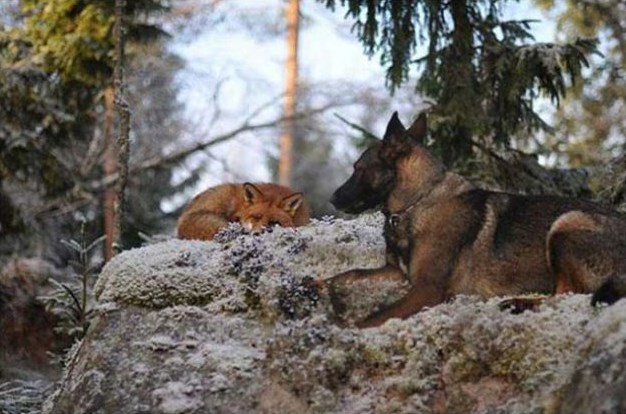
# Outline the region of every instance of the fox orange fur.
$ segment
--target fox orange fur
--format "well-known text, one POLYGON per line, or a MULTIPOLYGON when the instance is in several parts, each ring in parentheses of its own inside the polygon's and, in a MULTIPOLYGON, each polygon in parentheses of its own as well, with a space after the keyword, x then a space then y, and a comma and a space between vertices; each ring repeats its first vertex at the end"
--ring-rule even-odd
POLYGON ((309 221, 309 211, 302 194, 284 186, 268 183, 246 183, 240 184, 230 183, 212 187, 194 197, 183 212, 178 221, 177 233, 179 238, 188 239, 211 240, 220 230, 231 222, 240 222, 245 229, 254 233, 260 232, 263 228, 278 225, 286 227, 296 227, 306 225, 309 221))

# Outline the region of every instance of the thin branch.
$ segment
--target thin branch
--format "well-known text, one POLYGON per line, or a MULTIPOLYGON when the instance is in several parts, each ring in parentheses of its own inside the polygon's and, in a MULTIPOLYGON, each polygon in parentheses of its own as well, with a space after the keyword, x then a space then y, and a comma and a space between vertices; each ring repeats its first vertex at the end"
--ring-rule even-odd
MULTIPOLYGON (((225 134, 219 135, 212 139, 198 144, 170 155, 153 157, 146 160, 130 170, 132 174, 174 163, 181 161, 193 154, 232 139, 245 132, 266 129, 278 126, 285 121, 286 117, 280 117, 273 120, 256 124, 251 124, 249 118, 239 127, 225 134)), ((90 184, 90 189, 96 191, 114 183, 119 179, 119 175, 116 173, 105 177, 104 179, 95 181, 90 184)), ((327 105, 302 113, 295 114, 291 119, 301 119, 315 114, 324 112, 339 105, 337 104, 327 104, 327 105)))
POLYGON ((338 118, 341 121, 350 127, 362 133, 366 138, 375 140, 379 140, 379 138, 374 134, 361 126, 349 121, 338 113, 335 113, 334 116, 338 118))
MULTIPOLYGON (((285 121, 285 117, 279 117, 270 121, 259 123, 251 123, 253 115, 260 113, 263 109, 257 109, 237 128, 191 147, 169 155, 152 157, 130 168, 128 173, 132 175, 148 170, 179 162, 196 153, 218 144, 223 143, 235 138, 243 133, 276 127, 285 121)), ((119 178, 119 173, 113 173, 101 179, 92 181, 83 190, 79 186, 74 192, 73 202, 68 202, 67 196, 58 200, 54 200, 39 208, 34 213, 37 217, 51 214, 55 216, 69 213, 93 201, 95 193, 115 184, 119 178)), ((292 119, 300 119, 327 111, 333 108, 352 104, 349 102, 328 104, 308 111, 295 114, 292 119)))
POLYGON ((92 193, 82 192, 74 201, 70 202, 65 198, 53 201, 42 206, 34 211, 33 214, 36 217, 58 217, 63 216, 79 209, 97 200, 95 198, 92 193))
POLYGON ((515 165, 511 161, 506 159, 484 145, 474 140, 470 140, 471 144, 495 160, 502 165, 506 169, 511 171, 520 172, 520 171, 530 178, 539 182, 543 185, 544 181, 541 177, 539 177, 530 169, 526 163, 522 162, 519 163, 520 169, 515 168, 515 165))
POLYGON ((211 128, 219 118, 221 116, 222 112, 221 108, 219 104, 219 96, 221 92, 223 85, 227 80, 227 78, 219 80, 216 85, 212 94, 211 100, 212 104, 215 109, 208 123, 211 128))

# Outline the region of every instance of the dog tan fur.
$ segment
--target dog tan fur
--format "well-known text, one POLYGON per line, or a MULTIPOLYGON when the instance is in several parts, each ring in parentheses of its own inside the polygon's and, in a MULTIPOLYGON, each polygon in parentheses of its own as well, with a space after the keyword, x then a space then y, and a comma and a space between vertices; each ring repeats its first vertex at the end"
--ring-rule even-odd
POLYGON ((425 115, 421 115, 408 130, 404 128, 395 113, 389 123, 383 140, 370 146, 354 165, 354 173, 335 193, 331 201, 339 210, 356 213, 382 205, 385 216, 386 264, 382 269, 354 269, 326 280, 336 310, 344 306, 335 294, 336 288, 364 279, 407 279, 411 286, 409 293, 398 301, 356 323, 361 327, 377 326, 392 317, 406 318, 428 306, 434 306, 460 294, 473 294, 486 297, 535 293, 547 294, 567 292, 591 293, 612 280, 619 280, 626 272, 626 218, 609 208, 589 201, 547 196, 529 196, 482 190, 475 187, 461 176, 447 170, 427 149, 424 144, 427 128, 425 115))

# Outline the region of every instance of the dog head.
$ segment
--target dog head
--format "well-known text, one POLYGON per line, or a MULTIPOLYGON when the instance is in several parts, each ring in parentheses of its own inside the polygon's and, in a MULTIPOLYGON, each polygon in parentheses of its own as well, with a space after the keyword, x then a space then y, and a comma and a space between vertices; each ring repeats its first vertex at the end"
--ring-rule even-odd
POLYGON ((348 213, 357 214, 369 209, 378 207, 385 202, 395 184, 396 178, 396 166, 399 160, 410 154, 416 145, 422 145, 426 132, 426 116, 422 113, 409 129, 406 129, 398 118, 397 112, 394 112, 388 124, 383 139, 374 143, 366 149, 355 163, 353 173, 349 179, 334 192, 330 201, 337 209, 348 213))

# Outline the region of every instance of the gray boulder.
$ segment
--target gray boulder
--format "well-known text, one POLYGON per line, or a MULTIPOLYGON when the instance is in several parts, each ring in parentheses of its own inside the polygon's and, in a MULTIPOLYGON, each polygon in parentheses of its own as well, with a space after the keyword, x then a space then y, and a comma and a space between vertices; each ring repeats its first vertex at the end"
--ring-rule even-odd
POLYGON ((341 320, 333 313, 325 292, 318 292, 315 281, 354 267, 377 267, 384 262, 381 215, 366 215, 354 220, 326 220, 298 229, 280 229, 255 237, 241 234, 235 225, 211 242, 173 240, 122 253, 105 267, 95 288, 99 303, 97 315, 84 340, 73 348, 58 388, 43 406, 46 413, 529 413, 570 413, 574 412, 623 413, 626 399, 625 380, 626 304, 623 300, 608 308, 591 308, 589 295, 565 295, 547 299, 538 311, 515 315, 498 310, 501 298, 464 297, 426 310, 406 320, 392 320, 378 328, 362 330, 351 328, 349 322, 400 296, 407 286, 364 282, 347 296, 348 314, 341 320))

